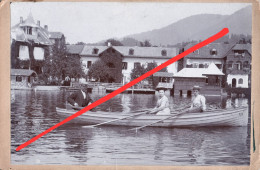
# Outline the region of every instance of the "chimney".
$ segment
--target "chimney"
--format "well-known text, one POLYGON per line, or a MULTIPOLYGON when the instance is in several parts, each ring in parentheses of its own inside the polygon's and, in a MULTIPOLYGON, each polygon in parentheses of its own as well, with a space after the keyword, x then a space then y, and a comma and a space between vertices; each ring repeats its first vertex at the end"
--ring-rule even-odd
POLYGON ((44 29, 48 31, 48 25, 44 25, 44 29))
POLYGON ((40 21, 38 19, 37 24, 39 27, 40 25, 40 21))
POLYGON ((111 42, 108 42, 107 45, 109 47, 111 47, 111 42))
POLYGON ((20 24, 23 23, 23 17, 20 17, 20 24))

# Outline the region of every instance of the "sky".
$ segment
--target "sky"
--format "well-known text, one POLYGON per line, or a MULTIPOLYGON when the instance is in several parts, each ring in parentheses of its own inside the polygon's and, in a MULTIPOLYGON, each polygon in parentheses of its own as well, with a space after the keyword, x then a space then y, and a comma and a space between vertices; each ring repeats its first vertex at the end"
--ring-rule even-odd
POLYGON ((47 24, 49 31, 61 32, 66 36, 66 41, 72 44, 77 42, 94 43, 111 38, 121 38, 128 35, 143 32, 150 31, 154 29, 158 29, 171 24, 177 21, 190 16, 198 14, 214 14, 229 15, 240 9, 250 5, 247 3, 195 3, 152 2, 35 2, 11 2, 11 27, 19 22, 21 16, 25 20, 31 11, 34 18, 35 22, 40 21, 42 27, 47 24))

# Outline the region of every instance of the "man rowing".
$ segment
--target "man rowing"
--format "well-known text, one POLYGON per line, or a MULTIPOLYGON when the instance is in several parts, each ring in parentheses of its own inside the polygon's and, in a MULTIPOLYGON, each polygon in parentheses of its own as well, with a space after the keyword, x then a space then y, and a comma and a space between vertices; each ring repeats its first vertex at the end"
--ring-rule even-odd
POLYGON ((67 100, 72 106, 79 107, 85 107, 92 103, 93 102, 87 91, 87 90, 88 89, 83 86, 79 86, 80 88, 77 92, 73 93, 69 96, 67 100))
POLYGON ((201 87, 197 86, 194 86, 193 89, 194 99, 193 97, 191 106, 188 110, 189 113, 198 112, 202 112, 206 110, 206 100, 204 96, 200 95, 200 91, 201 87))

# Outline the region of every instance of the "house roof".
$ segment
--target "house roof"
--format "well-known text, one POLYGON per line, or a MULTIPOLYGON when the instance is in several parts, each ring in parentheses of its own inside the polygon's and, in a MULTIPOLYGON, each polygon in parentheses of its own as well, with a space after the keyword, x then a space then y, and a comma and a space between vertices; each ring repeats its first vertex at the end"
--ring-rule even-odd
POLYGON ((163 72, 157 72, 153 74, 153 76, 158 77, 173 77, 173 73, 163 72))
POLYGON ((28 42, 32 41, 35 43, 45 45, 50 45, 54 44, 50 41, 49 36, 49 32, 43 28, 37 25, 35 26, 31 25, 35 22, 34 21, 32 17, 31 12, 28 17, 24 22, 20 23, 19 23, 15 25, 11 28, 11 38, 17 41, 24 42, 28 42), (37 35, 29 35, 24 32, 23 27, 24 26, 38 27, 37 28, 37 35))
POLYGON ((224 75, 223 72, 221 72, 217 66, 213 63, 211 63, 203 74, 204 75, 224 75))
POLYGON ((108 46, 94 46, 84 45, 84 47, 81 53, 79 54, 82 55, 86 55, 97 56, 101 53, 105 51, 105 50, 109 48, 108 46), (98 49, 97 54, 93 54, 93 49, 96 49, 94 48, 98 49))
POLYGON ((251 56, 251 44, 237 44, 231 49, 236 50, 247 50, 250 54, 251 56))
POLYGON ((204 73, 206 69, 204 68, 183 68, 183 69, 176 73, 173 77, 179 77, 194 78, 205 78, 207 77, 202 74, 204 73))
POLYGON ((82 51, 84 47, 84 45, 66 45, 67 49, 67 52, 70 54, 80 54, 82 51))
POLYGON ((37 75, 37 73, 36 72, 32 70, 22 69, 11 69, 11 75, 18 76, 31 76, 33 74, 37 75))
POLYGON ((156 47, 142 47, 134 46, 136 47, 120 46, 115 46, 113 47, 125 56, 128 57, 136 57, 134 56, 141 57, 146 57, 151 58, 149 57, 164 58, 171 58, 177 55, 177 50, 176 48, 172 48, 156 47), (132 49, 134 50, 134 54, 133 55, 129 55, 129 50, 132 49), (166 55, 164 57, 162 54, 162 50, 164 50, 166 51, 166 55))
POLYGON ((61 39, 64 34, 60 32, 49 32, 50 37, 48 38, 53 39, 61 39))
POLYGON ((44 31, 44 29, 40 27, 38 27, 39 29, 37 31, 37 35, 27 35, 22 28, 18 25, 18 26, 12 28, 11 32, 11 36, 14 40, 22 42, 28 42, 32 41, 37 44, 47 45, 51 45, 53 44, 50 40, 48 36, 48 32, 44 31))
MULTIPOLYGON (((217 43, 212 43, 203 47, 198 50, 198 53, 194 52, 186 56, 186 58, 224 58, 229 50, 234 46, 233 44, 217 43), (211 55, 210 52, 212 50, 216 50, 217 52, 217 54, 215 55, 211 55)), ((188 43, 184 48, 184 50, 186 50, 195 45, 197 44, 195 43, 188 43)))
POLYGON ((36 24, 35 23, 35 22, 33 18, 32 13, 30 12, 26 20, 21 23, 20 26, 25 26, 36 27, 40 27, 36 24))
MULTIPOLYGON (((159 58, 171 58, 177 55, 177 50, 176 48, 172 48, 154 47, 139 47, 121 46, 112 46, 112 48, 113 48, 124 56, 127 57, 145 57, 150 58, 154 57, 159 58), (129 50, 132 49, 134 50, 134 54, 133 55, 129 55, 129 50), (165 50, 166 52, 166 56, 162 56, 162 50, 165 50)), ((97 56, 101 53, 103 52, 110 47, 106 46, 93 46, 85 45, 80 55, 92 55, 97 56), (98 53, 96 54, 94 54, 92 53, 94 48, 98 49, 98 53)))
POLYGON ((224 75, 217 67, 214 63, 211 63, 208 68, 184 68, 173 76, 174 77, 178 77, 195 78, 206 78, 206 75, 224 75))

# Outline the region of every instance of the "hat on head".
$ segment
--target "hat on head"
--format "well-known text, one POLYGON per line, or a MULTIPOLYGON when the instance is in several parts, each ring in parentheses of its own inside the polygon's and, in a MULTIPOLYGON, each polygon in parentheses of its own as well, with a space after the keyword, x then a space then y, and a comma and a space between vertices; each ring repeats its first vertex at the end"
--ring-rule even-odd
POLYGON ((193 86, 192 90, 200 90, 202 88, 200 86, 196 85, 194 86, 193 86))
POLYGON ((156 88, 156 91, 162 90, 166 91, 167 89, 167 88, 161 85, 159 87, 159 84, 156 88))

